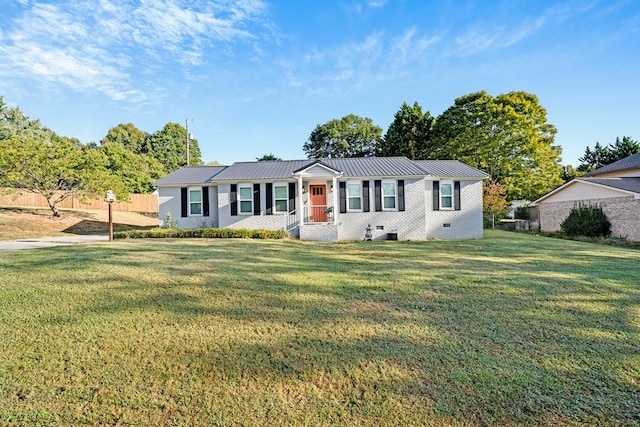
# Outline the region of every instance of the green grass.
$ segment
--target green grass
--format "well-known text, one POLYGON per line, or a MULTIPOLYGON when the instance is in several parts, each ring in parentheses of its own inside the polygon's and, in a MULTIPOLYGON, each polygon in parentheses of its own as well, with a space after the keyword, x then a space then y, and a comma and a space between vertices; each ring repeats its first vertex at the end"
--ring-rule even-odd
POLYGON ((640 425, 640 251, 505 232, 489 232, 482 241, 370 242, 331 244, 293 241, 235 240, 125 240, 102 244, 0 253, 0 425, 565 425, 640 425))

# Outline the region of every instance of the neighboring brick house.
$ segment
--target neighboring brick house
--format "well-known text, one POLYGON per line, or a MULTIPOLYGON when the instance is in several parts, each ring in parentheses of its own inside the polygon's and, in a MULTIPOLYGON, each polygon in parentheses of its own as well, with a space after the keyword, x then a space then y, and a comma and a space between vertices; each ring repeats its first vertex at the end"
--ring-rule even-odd
POLYGON ((403 157, 368 157, 360 158, 277 161, 240 162, 227 167, 184 167, 156 181, 153 185, 158 189, 159 217, 162 224, 168 212, 181 228, 214 227, 224 228, 284 229, 303 240, 341 241, 397 239, 401 240, 450 239, 477 239, 483 237, 482 220, 482 181, 489 175, 460 162, 448 160, 429 160, 413 161, 403 157))
POLYGON ((621 236, 633 241, 640 241, 640 154, 636 154, 598 169, 571 181, 531 203, 529 206, 537 208, 541 231, 558 231, 561 223, 568 215, 571 209, 579 203, 601 206, 611 225, 612 236, 621 236))

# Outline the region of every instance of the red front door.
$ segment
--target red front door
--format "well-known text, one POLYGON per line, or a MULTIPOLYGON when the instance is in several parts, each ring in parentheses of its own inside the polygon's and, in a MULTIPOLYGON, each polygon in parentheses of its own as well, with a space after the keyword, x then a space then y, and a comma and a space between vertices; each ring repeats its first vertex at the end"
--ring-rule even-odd
POLYGON ((310 222, 326 222, 327 216, 325 211, 326 207, 326 185, 309 185, 310 201, 310 222))

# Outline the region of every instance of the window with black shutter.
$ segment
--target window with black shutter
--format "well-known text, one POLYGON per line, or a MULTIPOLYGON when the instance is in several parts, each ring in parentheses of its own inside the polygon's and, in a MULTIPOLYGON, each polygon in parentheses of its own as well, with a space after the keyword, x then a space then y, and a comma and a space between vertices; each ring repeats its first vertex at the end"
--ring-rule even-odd
POLYGON ((265 195, 266 201, 265 199, 266 204, 265 205, 266 215, 272 215, 273 213, 273 184, 271 183, 266 183, 265 190, 265 195))
POLYGON ((363 206, 363 212, 369 212, 370 210, 370 196, 369 187, 370 183, 368 180, 362 182, 362 186, 363 206))
POLYGON ((296 183, 289 183, 289 202, 288 211, 291 212, 295 210, 296 208, 296 196, 295 198, 296 192, 296 183))
POLYGON ((210 216, 209 195, 209 187, 203 187, 202 190, 202 194, 203 212, 203 216, 208 217, 210 216))
POLYGON ((439 191, 439 181, 433 181, 432 186, 432 200, 433 210, 436 210, 435 211, 439 210, 439 198, 440 200, 439 191))
POLYGON ((187 217, 188 215, 188 205, 189 207, 188 198, 188 189, 187 187, 183 187, 182 189, 181 187, 181 217, 187 217))
POLYGON ((382 181, 380 180, 374 180, 374 189, 375 211, 378 211, 376 212, 382 211, 382 181))
POLYGON ((261 211, 260 202, 260 185, 260 183, 253 184, 253 198, 254 206, 253 211, 254 215, 260 215, 261 211))
POLYGON ((237 184, 231 184, 230 187, 230 200, 231 216, 237 216, 238 214, 238 201, 237 188, 237 184))

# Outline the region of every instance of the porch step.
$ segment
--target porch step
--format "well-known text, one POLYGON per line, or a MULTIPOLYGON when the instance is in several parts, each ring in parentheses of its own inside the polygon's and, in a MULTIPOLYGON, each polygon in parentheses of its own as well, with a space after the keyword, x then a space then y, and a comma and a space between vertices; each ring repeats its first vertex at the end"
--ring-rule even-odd
POLYGON ((310 224, 304 224, 300 229, 300 240, 320 241, 337 242, 338 240, 338 226, 333 224, 327 223, 314 223, 310 224))

